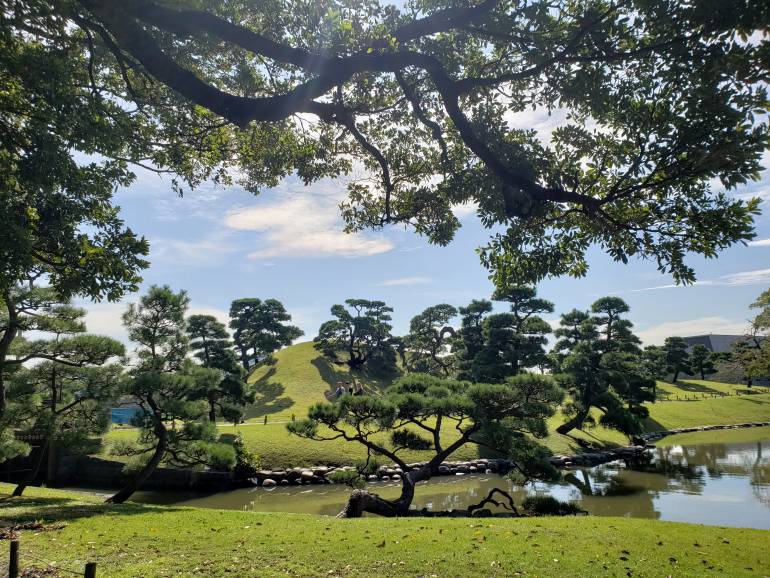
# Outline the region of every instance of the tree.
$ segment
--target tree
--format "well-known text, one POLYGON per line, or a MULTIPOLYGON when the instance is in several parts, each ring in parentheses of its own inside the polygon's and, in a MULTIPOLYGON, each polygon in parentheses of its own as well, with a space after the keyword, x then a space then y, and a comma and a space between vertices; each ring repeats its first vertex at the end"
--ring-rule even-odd
POLYGON ((208 403, 200 399, 199 392, 216 387, 221 381, 221 373, 216 369, 197 366, 186 357, 189 350, 185 320, 189 299, 185 291, 176 293, 167 286, 152 286, 137 304, 130 304, 122 319, 131 341, 139 344, 134 354, 137 360, 123 386, 123 393, 133 398, 143 412, 135 419, 140 429, 139 446, 120 448, 125 453, 148 458, 125 487, 108 499, 109 503, 122 503, 132 495, 164 460, 177 465, 197 465, 213 463, 231 466, 235 460, 234 448, 217 442, 218 434, 214 423, 206 419, 208 403))
POLYGON ((454 369, 455 358, 450 352, 450 344, 455 331, 449 324, 452 318, 456 317, 458 313, 456 308, 447 304, 439 304, 428 308, 418 315, 412 318, 410 322, 410 330, 405 339, 405 347, 408 351, 407 364, 409 371, 447 377, 451 375, 454 369))
POLYGON ((632 333, 633 324, 629 320, 621 318, 623 314, 630 311, 630 307, 621 298, 615 297, 603 297, 592 304, 591 309, 595 316, 594 321, 595 325, 601 329, 605 343, 605 350, 610 351, 615 351, 635 353, 639 352, 640 339, 632 333))
POLYGON ((690 364, 691 370, 695 372, 699 375, 701 380, 705 380, 707 376, 716 372, 710 349, 701 344, 694 345, 690 354, 690 364))
POLYGON ((90 365, 84 361, 82 366, 65 365, 52 361, 47 361, 19 372, 12 379, 12 391, 17 397, 30 396, 35 400, 31 415, 19 425, 38 436, 42 435, 43 442, 28 474, 14 489, 12 496, 21 496, 28 485, 32 484, 38 477, 45 460, 47 464, 43 478, 47 486, 54 482, 57 462, 57 447, 66 447, 68 452, 73 452, 87 443, 89 437, 104 434, 110 425, 109 403, 116 398, 117 387, 122 377, 123 367, 120 363, 102 364, 108 357, 122 355, 124 350, 123 345, 106 337, 81 335, 75 343, 65 345, 73 352, 78 349, 84 360, 89 359, 90 365))
POLYGON ((485 316, 491 312, 493 308, 491 301, 483 300, 474 300, 466 307, 460 307, 459 312, 461 319, 461 327, 457 333, 452 348, 456 351, 455 356, 457 360, 458 374, 459 380, 473 381, 473 362, 484 346, 483 323, 485 316))
MULTIPOLYGON (((475 202, 484 225, 496 231, 481 255, 498 285, 535 282, 550 275, 585 275, 588 247, 599 246, 616 261, 625 262, 632 256, 654 260, 661 272, 670 272, 677 282, 692 282, 695 272, 684 260, 689 253, 712 257, 723 248, 751 238, 758 200, 745 201, 710 190, 710 180, 731 189, 759 176, 761 157, 767 142, 766 93, 766 15, 762 2, 688 3, 658 0, 642 3, 572 2, 408 2, 404 7, 343 0, 310 4, 297 0, 278 6, 214 0, 191 2, 84 0, 53 4, 38 0, 7 3, 2 22, 15 46, 63 49, 77 80, 72 90, 79 103, 94 97, 114 104, 113 117, 143 124, 128 157, 237 180, 252 191, 295 171, 305 182, 365 167, 378 178, 351 182, 342 211, 349 230, 407 223, 439 245, 449 242, 460 224, 450 209, 456 203, 475 202), (567 121, 553 130, 548 144, 508 119, 534 107, 550 111, 561 107, 567 121), (312 132, 293 119, 305 114, 319 119, 312 132)), ((39 69, 26 63, 9 70, 9 79, 21 85, 39 69)), ((56 107, 53 95, 27 101, 56 107)), ((97 142, 94 153, 119 155, 97 142)), ((53 134, 66 131, 54 123, 53 134)))
POLYGON ((304 334, 299 328, 288 324, 291 318, 280 301, 273 299, 244 298, 233 301, 230 308, 230 328, 234 330, 234 338, 236 346, 239 350, 243 367, 248 370, 252 359, 261 360, 271 355, 282 347, 287 346, 304 334))
POLYGON ((315 348, 335 363, 345 364, 354 370, 362 370, 365 366, 375 364, 384 369, 391 369, 395 362, 395 354, 392 345, 390 313, 394 310, 383 302, 360 299, 347 299, 344 306, 339 304, 332 306, 331 313, 335 319, 324 322, 320 327, 318 335, 314 340, 315 348))
POLYGON ((561 315, 559 328, 553 331, 557 340, 551 353, 554 367, 557 372, 561 371, 562 364, 566 356, 566 352, 572 351, 578 343, 588 342, 598 338, 598 334, 595 321, 588 312, 575 309, 571 311, 561 315))
POLYGON ((546 419, 552 415, 564 394, 549 376, 535 375, 519 375, 499 384, 473 384, 418 374, 409 374, 387 389, 384 396, 345 396, 334 404, 318 403, 308 411, 308 418, 288 424, 289 432, 304 438, 316 440, 342 439, 365 446, 369 457, 380 456, 390 460, 403 470, 401 495, 395 500, 386 500, 375 494, 362 490, 354 491, 341 515, 345 517, 360 517, 364 511, 390 517, 409 515, 416 484, 437 474, 441 464, 465 445, 473 444, 502 453, 517 461, 520 471, 530 474, 542 473, 549 470, 542 462, 547 453, 535 440, 546 436, 548 431, 546 419), (431 458, 419 466, 410 467, 402 456, 405 450, 430 450, 431 458), (447 436, 447 429, 457 435, 447 436))
POLYGON ((556 346, 560 373, 558 377, 572 397, 564 410, 570 418, 556 430, 563 435, 591 420, 591 411, 594 407, 601 414, 600 423, 630 435, 641 432, 641 420, 649 415, 642 403, 652 401, 655 397, 655 379, 649 375, 641 361, 638 344, 640 340, 632 333, 632 323, 620 316, 630 309, 623 300, 615 297, 604 297, 592 304, 593 316, 574 310, 562 316, 560 329, 556 333, 560 338, 556 346))
POLYGON ((664 380, 668 372, 667 355, 665 350, 659 346, 651 345, 644 348, 641 355, 640 366, 641 372, 655 382, 664 380))
POLYGON ((770 377, 770 326, 770 288, 764 292, 749 306, 753 309, 759 309, 759 312, 751 322, 748 334, 741 340, 734 343, 732 347, 731 357, 739 367, 748 386, 751 387, 754 379, 770 377))
MULTIPOLYGON (((8 422, 14 429, 28 430, 44 440, 29 473, 13 492, 13 496, 20 496, 28 485, 36 479, 46 457, 49 461, 45 479, 52 480, 57 442, 68 439, 70 448, 74 448, 76 439, 86 433, 100 433, 106 424, 99 418, 104 409, 100 404, 110 398, 114 391, 115 376, 121 371, 119 366, 99 367, 111 359, 124 356, 124 345, 110 338, 86 334, 84 321, 85 311, 75 307, 49 287, 41 288, 29 285, 24 289, 20 288, 14 293, 16 306, 24 313, 15 322, 26 331, 34 331, 39 337, 33 341, 18 335, 0 369, 10 376, 9 398, 11 402, 8 422)), ((30 448, 9 442, 5 455, 10 456, 21 448, 25 454, 30 448)))
POLYGON ((238 362, 232 347, 232 343, 224 325, 211 315, 191 315, 187 321, 187 334, 190 340, 190 347, 194 352, 194 356, 199 359, 203 367, 215 369, 220 372, 220 381, 212 387, 207 387, 196 395, 206 400, 209 405, 209 421, 215 422, 218 412, 230 422, 239 423, 242 418, 245 405, 254 401, 254 390, 246 381, 245 371, 238 362))
POLYGON ((111 339, 84 335, 83 310, 74 307, 51 286, 40 287, 36 279, 29 279, 25 285, 18 285, 7 291, 5 299, 0 300, 0 415, 0 456, 4 459, 26 454, 29 450, 28 445, 15 439, 12 430, 24 426, 31 414, 37 415, 30 405, 30 388, 19 388, 16 373, 21 372, 27 377, 30 372, 23 372, 26 363, 43 363, 43 368, 80 367, 103 364, 109 357, 122 355, 122 347, 111 339), (13 391, 5 392, 9 380, 16 380, 13 391), (22 333, 41 336, 32 340, 25 338, 22 333))
POLYGON ((547 300, 536 298, 536 288, 525 286, 516 286, 504 291, 496 291, 492 300, 510 302, 510 313, 491 314, 484 319, 482 326, 483 345, 472 362, 472 380, 480 382, 502 382, 509 376, 516 375, 524 369, 541 365, 547 358, 545 347, 547 340, 545 336, 552 331, 550 325, 541 318, 537 313, 549 313, 553 311, 553 304, 547 300))
POLYGON ((690 356, 687 350, 688 346, 685 340, 680 337, 669 337, 665 339, 663 348, 666 353, 666 360, 668 368, 668 372, 673 374, 672 382, 676 383, 681 372, 691 376, 690 356))

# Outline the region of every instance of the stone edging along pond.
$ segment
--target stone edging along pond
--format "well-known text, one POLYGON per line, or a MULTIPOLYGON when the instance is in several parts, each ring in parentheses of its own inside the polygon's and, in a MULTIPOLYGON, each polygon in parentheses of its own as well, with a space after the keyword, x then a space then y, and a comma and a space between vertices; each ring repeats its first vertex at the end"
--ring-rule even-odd
MULTIPOLYGON (((770 422, 752 422, 741 424, 689 427, 641 434, 635 439, 636 445, 593 452, 587 452, 571 456, 552 456, 549 461, 552 465, 559 468, 578 467, 591 467, 622 459, 631 459, 645 453, 649 447, 648 443, 669 435, 695 432, 770 426, 770 422)), ((335 467, 317 466, 319 467, 295 468, 280 470, 260 470, 250 480, 253 484, 268 488, 276 486, 322 484, 333 483, 331 474, 355 472, 356 468, 351 466, 335 467)), ((494 458, 455 462, 444 462, 439 468, 438 476, 473 474, 471 473, 507 473, 512 467, 512 463, 508 460, 494 458)), ((367 476, 367 481, 373 482, 380 481, 400 480, 404 473, 401 468, 394 466, 380 466, 376 472, 367 476)), ((413 468, 423 466, 425 461, 407 465, 413 468)))

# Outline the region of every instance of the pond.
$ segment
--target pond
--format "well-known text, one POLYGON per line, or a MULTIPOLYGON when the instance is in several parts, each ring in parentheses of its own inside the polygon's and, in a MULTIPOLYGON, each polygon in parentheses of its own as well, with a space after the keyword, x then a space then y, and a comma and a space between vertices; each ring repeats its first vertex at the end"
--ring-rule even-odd
MULTIPOLYGON (((549 494, 560 499, 577 502, 592 515, 633 517, 716 525, 770 529, 770 431, 765 427, 756 440, 727 443, 687 443, 687 436, 677 436, 675 444, 669 445, 663 440, 651 451, 650 460, 643 463, 614 462, 593 468, 576 469, 566 472, 565 481, 557 484, 536 483, 520 489, 498 475, 471 475, 434 478, 418 485, 414 505, 434 510, 459 509, 478 502, 495 486, 511 491, 517 503, 530 494, 549 494)), ((340 485, 286 487, 242 489, 205 496, 185 495, 143 491, 134 498, 139 501, 201 507, 267 512, 288 512, 336 515, 345 503, 350 490, 340 485)), ((392 482, 369 483, 368 488, 387 498, 397 497, 401 485, 392 482)))

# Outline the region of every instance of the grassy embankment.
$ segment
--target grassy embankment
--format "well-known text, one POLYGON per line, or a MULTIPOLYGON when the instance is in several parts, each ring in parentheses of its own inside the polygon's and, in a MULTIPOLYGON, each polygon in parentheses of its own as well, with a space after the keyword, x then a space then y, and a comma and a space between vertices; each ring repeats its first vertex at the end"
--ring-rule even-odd
MULTIPOLYGON (((20 536, 23 566, 41 565, 25 557, 26 553, 68 569, 81 571, 86 561, 96 561, 99 578, 127 578, 173 576, 239 577, 302 576, 366 577, 373 576, 527 576, 531 577, 618 576, 736 577, 763 576, 770 567, 770 531, 711 527, 636 519, 590 517, 505 519, 499 520, 443 519, 346 520, 297 514, 267 514, 138 505, 107 506, 94 497, 70 492, 30 488, 24 498, 0 501, 0 525, 8 525, 27 521, 66 522, 64 529, 39 532, 26 531, 20 536)), ((0 484, 0 494, 7 495, 12 486, 0 484)))
MULTIPOLYGON (((346 367, 332 364, 322 358, 310 343, 302 343, 283 350, 276 355, 276 364, 257 368, 249 378, 258 385, 259 398, 247 413, 247 424, 236 427, 220 424, 222 434, 240 433, 250 448, 261 456, 266 467, 282 467, 328 463, 335 464, 353 463, 366 457, 362 447, 339 440, 331 442, 315 442, 288 435, 283 422, 290 420, 293 414, 298 419, 304 416, 311 405, 325 399, 336 387, 336 382, 350 377, 346 367), (263 424, 264 415, 268 415, 268 425, 263 424)), ((744 392, 746 387, 707 381, 687 380, 677 384, 659 383, 659 395, 682 396, 683 401, 667 401, 650 404, 649 431, 686 427, 770 420, 770 394, 700 399, 696 401, 684 401, 685 396, 692 398, 699 394, 744 392)), ((564 436, 552 431, 565 420, 560 414, 551 419, 552 433, 544 442, 556 455, 581 452, 581 443, 587 442, 600 446, 622 445, 628 440, 618 432, 598 427, 564 436)), ((361 380, 369 391, 376 391, 388 385, 393 380, 364 376, 361 380)), ((107 442, 120 438, 133 439, 136 433, 131 430, 116 430, 107 435, 107 442)), ((478 458, 478 448, 467 446, 455 454, 456 459, 478 458)), ((414 451, 408 458, 417 462, 424 455, 414 451)))

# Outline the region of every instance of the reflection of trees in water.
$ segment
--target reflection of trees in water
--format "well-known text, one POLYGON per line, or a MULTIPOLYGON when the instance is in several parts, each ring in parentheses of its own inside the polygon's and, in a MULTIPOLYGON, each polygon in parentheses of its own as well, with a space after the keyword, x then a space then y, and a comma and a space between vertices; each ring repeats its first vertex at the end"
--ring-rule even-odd
POLYGON ((757 450, 751 477, 752 490, 757 500, 766 506, 770 507, 770 460, 763 458, 762 446, 762 442, 757 442, 757 450))

